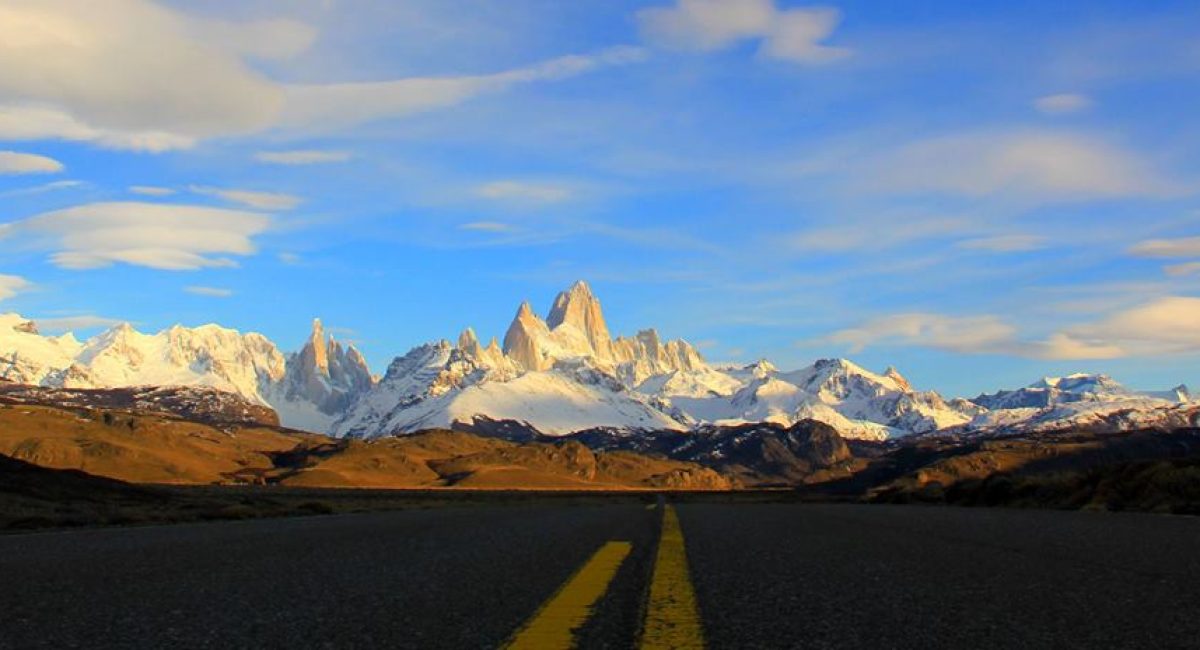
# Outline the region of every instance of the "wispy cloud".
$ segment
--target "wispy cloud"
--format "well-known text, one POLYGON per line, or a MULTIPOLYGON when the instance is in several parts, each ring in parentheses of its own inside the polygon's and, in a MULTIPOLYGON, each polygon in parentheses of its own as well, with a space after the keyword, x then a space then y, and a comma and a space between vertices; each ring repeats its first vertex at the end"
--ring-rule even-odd
POLYGON ((465 223, 458 226, 459 230, 498 233, 503 233, 512 232, 517 229, 511 224, 489 221, 473 222, 465 223))
POLYGON ((1081 112, 1091 107, 1094 103, 1088 96, 1074 93, 1062 93, 1039 97, 1033 103, 1034 107, 1040 112, 1050 115, 1063 115, 1081 112))
POLYGON ((1163 258, 1200 257, 1200 237, 1186 237, 1173 239, 1155 239, 1142 241, 1135 244, 1129 249, 1129 253, 1137 257, 1163 258))
POLYGON ((979 226, 965 217, 890 213, 886 219, 878 220, 872 218, 851 220, 835 225, 815 227, 795 234, 789 240, 790 247, 802 251, 827 252, 847 252, 867 250, 876 251, 921 241, 959 236, 978 230, 979 226))
POLYGON ((178 192, 175 189, 166 187, 139 185, 129 186, 129 191, 134 194, 159 197, 169 196, 178 192))
POLYGON ((314 85, 294 85, 286 87, 287 103, 278 123, 282 128, 323 131, 351 126, 385 118, 396 118, 454 106, 479 96, 503 91, 518 85, 536 82, 562 80, 603 68, 626 65, 641 61, 647 56, 641 48, 622 46, 604 50, 594 54, 563 56, 534 65, 486 75, 406 78, 388 81, 314 85))
POLYGON ((204 286, 186 286, 184 291, 191 294, 208 297, 226 298, 232 296, 234 292, 230 289, 204 286))
POLYGON ((1193 275, 1200 273, 1200 262, 1188 262, 1177 264, 1164 266, 1163 270, 1166 275, 1174 277, 1179 277, 1193 275))
POLYGON ((62 172, 66 167, 60 162, 45 156, 34 154, 10 151, 0 151, 0 174, 33 174, 62 172))
POLYGON ((1017 328, 994 315, 968 316, 952 316, 930 313, 902 313, 871 319, 855 327, 839 330, 821 340, 822 344, 847 345, 852 353, 858 353, 870 346, 884 344, 927 347, 965 354, 990 354, 1048 359, 1105 359, 1123 356, 1124 352, 1120 347, 1094 339, 1083 339, 1065 332, 1055 333, 1043 340, 1021 340, 1017 328))
POLYGON ((295 166, 336 163, 345 162, 351 159, 351 154, 346 151, 299 150, 290 150, 286 151, 263 151, 255 154, 254 159, 261 163, 295 166))
POLYGON ((840 20, 840 12, 831 8, 801 8, 782 10, 775 5, 775 0, 677 0, 673 6, 648 8, 638 11, 637 19, 644 38, 651 43, 666 48, 681 50, 709 51, 727 48, 741 41, 756 40, 760 43, 759 56, 805 64, 823 64, 843 58, 850 54, 850 49, 822 44, 832 35, 840 20))
POLYGON ((557 203, 565 201, 572 197, 572 192, 568 187, 549 183, 540 183, 510 180, 501 180, 485 183, 476 187, 473 192, 478 196, 495 201, 506 201, 522 203, 557 203))
POLYGON ((72 189, 84 187, 87 183, 77 180, 60 180, 29 187, 10 190, 0 193, 0 197, 5 198, 12 198, 26 196, 31 196, 68 189, 72 189))
POLYGON ((42 333, 55 333, 113 327, 125 322, 119 319, 87 314, 47 318, 38 318, 33 320, 42 333))
POLYGON ((290 194, 239 189, 219 188, 192 185, 188 188, 192 193, 210 196, 215 196, 224 200, 261 210, 279 211, 292 209, 298 206, 303 202, 301 198, 290 194))
POLYGON ((955 245, 960 249, 985 251, 999 253, 1024 252, 1036 250, 1043 248, 1047 242, 1046 238, 1042 236, 1026 234, 1009 234, 1007 235, 999 235, 970 239, 959 242, 955 245))
POLYGON ((1200 298, 1180 296, 1165 296, 1112 314, 1096 323, 1079 326, 1070 329, 1075 335, 1086 336, 1119 344, 1130 354, 1151 355, 1200 352, 1200 298))
POLYGON ((927 139, 904 146, 869 163, 867 171, 873 187, 881 190, 914 193, 934 192, 978 197, 1004 195, 1043 199, 1072 200, 1140 196, 1159 197, 1176 193, 1179 188, 1163 178, 1146 162, 1137 155, 1094 137, 1076 134, 1045 131, 971 133, 927 139))
POLYGON ((29 281, 22 277, 13 275, 0 274, 0 300, 11 298, 33 285, 29 281))
POLYGON ((530 66, 481 75, 403 78, 374 82, 305 84, 287 85, 264 74, 254 60, 286 61, 308 51, 318 36, 313 26, 285 18, 234 22, 199 17, 150 0, 111 0, 84 6, 70 0, 6 3, 0 15, 0 140, 35 140, 53 138, 93 143, 104 147, 151 152, 190 148, 206 138, 250 135, 277 128, 304 133, 337 129, 379 119, 399 117, 447 107, 522 84, 557 81, 606 67, 630 64, 645 57, 640 48, 620 47, 589 54, 558 57, 530 66))
POLYGON ((76 270, 100 268, 119 263, 165 270, 186 270, 236 265, 227 255, 245 256, 256 252, 253 237, 264 231, 271 222, 267 216, 257 213, 199 206, 130 202, 108 202, 87 204, 42 214, 6 225, 0 236, 30 238, 34 244, 52 250, 51 261, 59 267, 76 270))

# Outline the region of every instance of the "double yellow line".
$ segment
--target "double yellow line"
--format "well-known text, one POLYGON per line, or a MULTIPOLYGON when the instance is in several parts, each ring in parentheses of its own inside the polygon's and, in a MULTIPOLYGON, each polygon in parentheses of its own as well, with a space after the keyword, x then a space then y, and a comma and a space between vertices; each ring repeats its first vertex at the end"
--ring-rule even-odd
MULTIPOLYGON (((662 526, 641 638, 641 648, 651 650, 663 648, 703 649, 704 641, 694 590, 690 579, 683 534, 674 507, 666 504, 663 512, 662 526)), ((630 552, 633 545, 624 541, 610 541, 603 546, 514 634, 505 647, 516 650, 535 649, 574 648, 576 634, 592 614, 594 605, 607 590, 617 571, 630 552)))

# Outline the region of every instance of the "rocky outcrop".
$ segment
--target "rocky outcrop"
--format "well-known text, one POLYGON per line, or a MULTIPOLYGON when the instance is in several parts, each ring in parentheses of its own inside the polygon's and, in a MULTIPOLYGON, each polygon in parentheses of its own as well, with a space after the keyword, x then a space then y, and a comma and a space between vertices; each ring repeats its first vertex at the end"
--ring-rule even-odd
POLYGON ((558 294, 546 321, 547 326, 553 331, 563 327, 571 327, 577 329, 587 341, 593 355, 601 359, 612 359, 612 341, 598 300, 593 294, 586 282, 578 281, 568 290, 558 294))
POLYGON ((375 383, 364 357, 352 345, 344 346, 331 335, 327 336, 319 319, 315 319, 310 336, 303 348, 287 360, 285 399, 291 401, 312 403, 321 412, 331 416, 340 415, 360 396, 370 390, 375 383))
POLYGON ((524 301, 520 306, 516 315, 505 336, 503 350, 505 354, 526 369, 532 371, 544 370, 552 365, 552 360, 548 360, 543 353, 541 342, 548 338, 550 333, 547 324, 534 314, 529 303, 524 301))
POLYGON ((703 358, 690 344, 681 340, 663 342, 655 329, 641 330, 634 338, 618 337, 614 342, 609 332, 600 303, 586 283, 581 281, 557 296, 545 322, 535 314, 528 302, 522 304, 504 339, 504 353, 526 369, 533 371, 551 369, 556 362, 583 359, 596 368, 618 377, 633 386, 650 376, 683 370, 688 371, 707 367, 703 358))

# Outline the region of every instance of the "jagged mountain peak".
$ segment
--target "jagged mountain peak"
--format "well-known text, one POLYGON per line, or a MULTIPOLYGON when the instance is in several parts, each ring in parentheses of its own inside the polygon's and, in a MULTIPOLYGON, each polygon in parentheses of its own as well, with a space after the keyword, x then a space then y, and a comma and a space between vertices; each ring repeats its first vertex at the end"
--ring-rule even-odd
POLYGON ((328 356, 328 350, 322 322, 319 318, 314 318, 309 339, 300 353, 313 368, 328 374, 329 365, 328 356))
POLYGON ((538 319, 534 311, 530 302, 526 300, 519 305, 517 313, 515 317, 517 320, 538 319))
POLYGON ((549 335, 549 328, 533 311, 528 301, 522 303, 504 337, 503 353, 528 370, 535 371, 547 368, 549 364, 539 343, 549 335))
POLYGON ((324 431, 349 405, 373 386, 375 380, 364 357, 352 344, 344 346, 325 330, 321 319, 314 317, 309 338, 300 351, 288 357, 281 388, 270 387, 270 400, 288 425, 324 431))
POLYGON ((1124 390, 1124 386, 1108 375, 1100 373, 1096 374, 1079 372, 1059 377, 1046 376, 1030 385, 1029 388, 1038 389, 1055 389, 1070 392, 1096 392, 1119 391, 1124 390))
POLYGON ((479 340, 473 328, 467 327, 459 334, 457 347, 472 354, 478 355, 482 350, 479 340))
POLYGON ((903 390, 911 393, 912 389, 910 382, 893 366, 889 365, 884 371, 883 376, 891 379, 903 390))
POLYGON ((569 326, 576 328, 587 341, 596 356, 602 359, 611 357, 612 340, 604 318, 600 302, 595 296, 586 282, 579 280, 567 290, 558 294, 545 322, 551 330, 557 330, 562 327, 569 326))

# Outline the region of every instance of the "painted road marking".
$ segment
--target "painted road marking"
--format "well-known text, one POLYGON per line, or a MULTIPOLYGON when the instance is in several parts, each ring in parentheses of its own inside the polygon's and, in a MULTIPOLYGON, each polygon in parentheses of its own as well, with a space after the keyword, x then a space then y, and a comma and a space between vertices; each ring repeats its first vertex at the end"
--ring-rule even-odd
POLYGON ((505 647, 512 649, 568 649, 574 647, 574 633, 584 624, 591 614, 594 605, 605 592, 622 563, 631 551, 632 543, 621 541, 610 541, 600 548, 580 570, 565 583, 513 637, 505 647))
POLYGON ((704 638, 693 586, 690 580, 683 535, 674 507, 668 504, 664 509, 660 539, 652 579, 650 594, 640 648, 645 650, 670 649, 704 649, 704 638))

